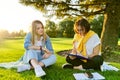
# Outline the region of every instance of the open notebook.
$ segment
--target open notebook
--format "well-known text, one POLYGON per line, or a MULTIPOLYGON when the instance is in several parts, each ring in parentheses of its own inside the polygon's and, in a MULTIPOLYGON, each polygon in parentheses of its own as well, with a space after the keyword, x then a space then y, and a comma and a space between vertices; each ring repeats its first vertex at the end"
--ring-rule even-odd
POLYGON ((105 77, 98 73, 99 72, 94 72, 93 74, 92 72, 93 78, 89 78, 84 74, 86 73, 75 73, 73 74, 76 80, 105 80, 105 77))

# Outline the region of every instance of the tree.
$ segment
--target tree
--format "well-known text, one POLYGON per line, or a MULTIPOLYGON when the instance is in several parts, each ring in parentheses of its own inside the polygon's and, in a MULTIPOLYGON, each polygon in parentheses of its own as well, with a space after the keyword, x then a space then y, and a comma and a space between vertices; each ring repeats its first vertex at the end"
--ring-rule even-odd
POLYGON ((45 30, 46 28, 46 33, 51 37, 56 37, 57 33, 56 28, 57 30, 57 28, 54 22, 49 20, 47 20, 46 23, 45 30))
POLYGON ((62 21, 59 23, 59 29, 61 34, 65 37, 72 38, 74 35, 73 24, 74 26, 74 21, 70 20, 66 20, 66 19, 62 21))
POLYGON ((9 30, 0 30, 0 38, 8 38, 10 34, 8 31, 9 30))
POLYGON ((102 16, 98 16, 95 18, 90 22, 91 26, 91 29, 96 32, 99 36, 100 38, 102 29, 104 17, 102 14, 102 16))
POLYGON ((25 30, 20 29, 22 30, 19 30, 18 35, 19 33, 18 37, 24 37, 26 34, 27 33, 23 31, 25 30))
POLYGON ((119 0, 20 0, 20 2, 26 5, 31 5, 38 9, 39 10, 45 13, 58 16, 58 17, 71 16, 82 16, 87 17, 99 14, 104 14, 104 20, 102 32, 101 37, 102 47, 102 51, 107 47, 113 47, 117 46, 118 40, 118 36, 120 24, 119 25, 120 21, 120 4, 119 0))

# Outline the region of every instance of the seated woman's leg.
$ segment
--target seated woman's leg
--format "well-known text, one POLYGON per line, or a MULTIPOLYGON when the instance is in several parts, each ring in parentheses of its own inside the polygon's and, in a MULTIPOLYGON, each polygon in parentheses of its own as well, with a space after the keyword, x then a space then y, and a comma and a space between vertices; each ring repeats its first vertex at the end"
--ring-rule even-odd
POLYGON ((33 60, 32 59, 36 61, 37 64, 37 55, 35 54, 37 54, 35 50, 30 50, 26 51, 26 52, 23 57, 24 58, 22 58, 24 63, 29 65, 22 65, 17 68, 17 72, 21 72, 24 71, 32 69, 30 68, 34 66, 31 66, 31 63, 28 63, 31 61, 29 60, 33 60))
POLYGON ((103 60, 102 56, 98 55, 96 56, 95 56, 92 58, 86 63, 82 64, 83 68, 85 69, 89 69, 100 70, 100 66, 103 64, 103 60))
MULTIPOLYGON (((72 59, 71 60, 69 56, 66 57, 66 61, 71 64, 73 65, 71 66, 75 69, 89 69, 100 70, 100 66, 103 64, 103 60, 102 56, 96 55, 98 56, 95 56, 86 62, 84 62, 78 58, 72 59)), ((66 67, 65 65, 64 67, 66 67)), ((68 65, 67 66, 68 68, 68 65)))
POLYGON ((24 57, 24 62, 25 60, 27 64, 28 62, 34 69, 36 76, 37 77, 43 76, 47 74, 43 71, 43 70, 41 66, 42 65, 39 65, 38 59, 42 59, 42 54, 41 56, 39 51, 38 53, 36 50, 28 50, 24 57))
POLYGON ((102 56, 98 55, 96 57, 95 55, 92 59, 94 63, 94 69, 96 70, 100 70, 100 66, 102 65, 104 60, 102 56))
POLYGON ((42 59, 42 55, 40 55, 40 52, 34 52, 34 50, 32 55, 32 52, 29 56, 29 63, 33 66, 36 76, 36 77, 40 77, 46 75, 46 74, 42 68, 41 64, 40 66, 38 60, 41 59, 42 59))
POLYGON ((46 59, 41 60, 39 63, 41 65, 45 64, 44 65, 45 67, 49 66, 55 63, 56 61, 56 57, 53 53, 51 56, 46 59))
POLYGON ((23 57, 23 61, 24 63, 28 63, 29 65, 29 61, 32 59, 34 59, 38 60, 38 56, 37 58, 38 55, 36 51, 34 50, 27 50, 23 57))
POLYGON ((67 63, 69 63, 73 65, 74 66, 78 66, 84 63, 83 61, 78 58, 72 59, 68 56, 66 58, 67 63))
POLYGON ((75 69, 79 68, 76 66, 79 66, 84 63, 83 61, 78 58, 72 59, 68 56, 67 55, 66 60, 67 64, 63 64, 62 67, 62 68, 66 69, 65 68, 75 69))

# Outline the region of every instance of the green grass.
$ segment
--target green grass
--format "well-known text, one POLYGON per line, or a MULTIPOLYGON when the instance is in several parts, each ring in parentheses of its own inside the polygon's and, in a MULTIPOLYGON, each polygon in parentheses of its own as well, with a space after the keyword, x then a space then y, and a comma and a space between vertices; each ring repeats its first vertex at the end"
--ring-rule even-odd
MULTIPOLYGON (((26 71, 21 73, 17 73, 16 69, 10 69, 0 68, 0 80, 75 80, 73 74, 73 73, 77 73, 82 72, 84 71, 76 70, 72 70, 68 69, 64 70, 61 68, 62 64, 66 63, 65 62, 65 58, 60 56, 56 54, 55 55, 57 56, 57 60, 56 64, 53 65, 49 67, 44 69, 47 75, 45 77, 37 78, 35 77, 34 70, 26 71)), ((0 62, 6 62, 15 61, 19 59, 24 53, 23 42, 24 42, 23 39, 9 39, 11 40, 7 39, 9 40, 1 40, 0 43, 0 62)), ((53 47, 55 51, 55 53, 62 50, 71 49, 72 47, 72 39, 64 38, 51 38, 53 47)), ((99 73, 103 75, 104 77, 105 75, 106 80, 119 80, 120 76, 120 71, 117 72, 113 71, 108 71, 100 72, 99 70, 99 73)), ((111 64, 119 68, 120 70, 120 63, 117 63, 111 62, 111 64)))

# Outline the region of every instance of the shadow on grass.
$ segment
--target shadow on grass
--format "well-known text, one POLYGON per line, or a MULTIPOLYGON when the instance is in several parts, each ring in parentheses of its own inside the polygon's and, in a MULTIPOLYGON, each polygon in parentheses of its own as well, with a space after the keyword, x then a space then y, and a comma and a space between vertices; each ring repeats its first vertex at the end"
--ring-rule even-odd
POLYGON ((55 64, 46 68, 43 68, 46 73, 46 75, 42 77, 38 78, 35 76, 34 70, 26 71, 19 73, 20 77, 21 77, 26 80, 26 79, 29 80, 40 80, 38 79, 43 80, 74 80, 74 78, 73 73, 80 72, 79 70, 66 69, 62 69, 61 65, 63 64, 55 64))
POLYGON ((43 77, 42 78, 41 76, 42 80, 74 80, 74 78, 73 73, 76 72, 80 72, 78 70, 66 69, 62 69, 61 65, 62 67, 62 64, 56 64, 54 65, 53 65, 49 67, 44 69, 47 75, 43 77))
POLYGON ((70 50, 65 50, 56 52, 59 56, 63 56, 64 57, 68 55, 71 51, 73 49, 68 49, 70 50))

